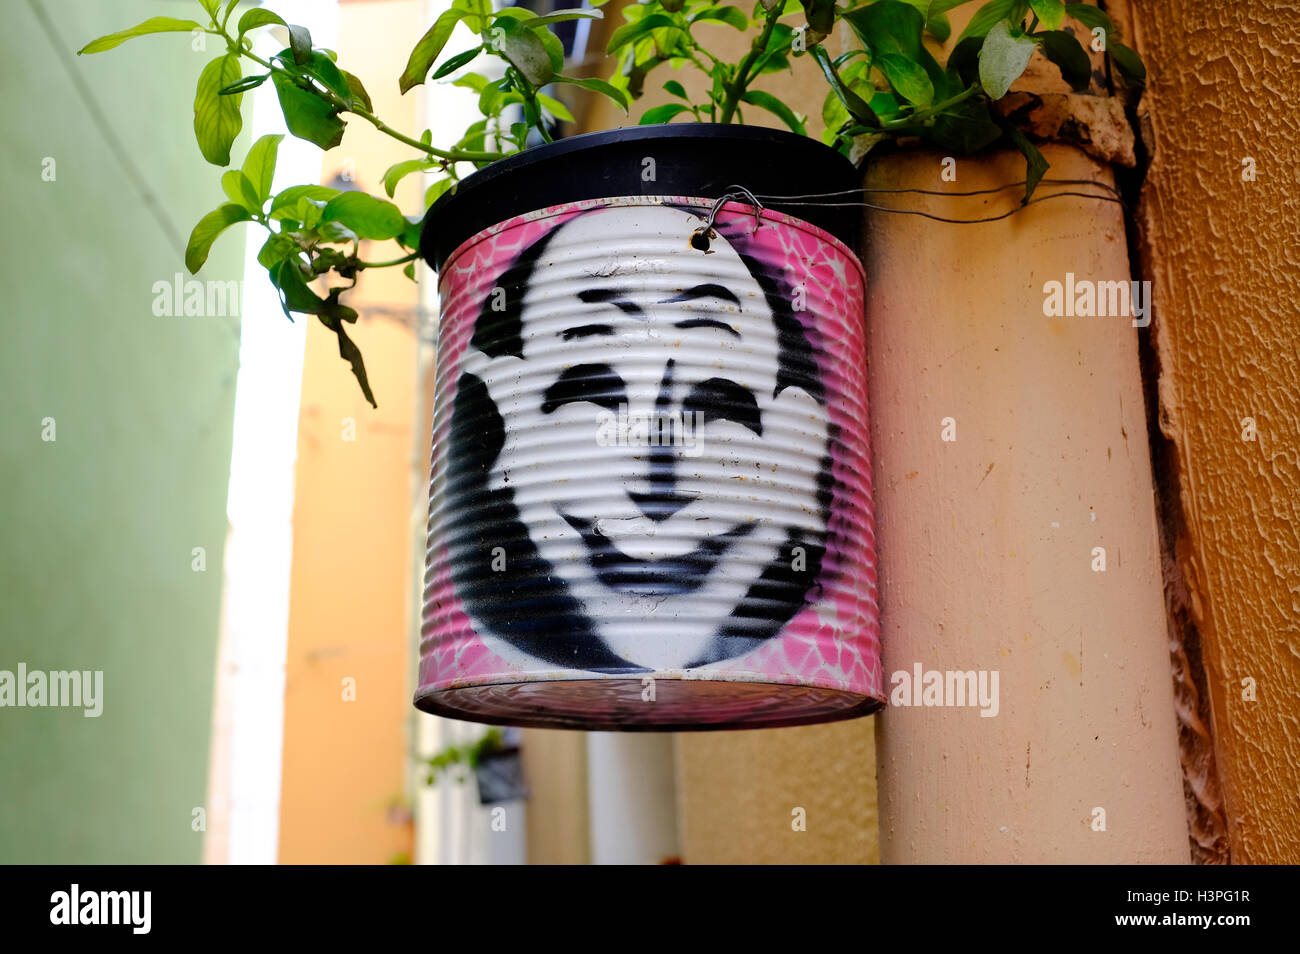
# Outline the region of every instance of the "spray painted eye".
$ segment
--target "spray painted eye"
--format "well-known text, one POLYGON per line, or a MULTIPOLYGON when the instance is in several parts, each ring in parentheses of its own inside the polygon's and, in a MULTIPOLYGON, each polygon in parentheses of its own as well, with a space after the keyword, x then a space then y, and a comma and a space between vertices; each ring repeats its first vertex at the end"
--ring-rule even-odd
POLYGON ((714 377, 695 385, 684 400, 682 411, 702 415, 698 419, 705 423, 714 420, 727 420, 741 425, 761 437, 763 430, 760 410, 753 392, 747 388, 730 380, 714 377))

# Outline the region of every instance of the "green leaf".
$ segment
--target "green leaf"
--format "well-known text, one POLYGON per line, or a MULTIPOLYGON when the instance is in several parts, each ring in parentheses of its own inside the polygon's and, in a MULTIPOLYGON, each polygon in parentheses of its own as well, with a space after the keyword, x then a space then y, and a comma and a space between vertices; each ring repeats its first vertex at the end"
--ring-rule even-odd
POLYGON ((282 112, 288 129, 294 136, 314 143, 326 150, 338 145, 342 138, 346 124, 337 117, 337 111, 329 104, 313 93, 299 87, 288 77, 277 71, 273 77, 282 112))
POLYGON ((833 30, 833 24, 835 12, 834 0, 799 0, 805 12, 808 24, 811 29, 821 34, 828 36, 833 30))
POLYGON ((273 233, 267 239, 258 253, 257 260, 260 265, 269 271, 273 270, 284 260, 299 251, 297 243, 290 237, 282 233, 273 233))
POLYGON ((486 137, 488 120, 486 117, 469 126, 458 142, 453 146, 453 150, 476 151, 483 150, 486 137))
POLYGON ((828 89, 823 101, 822 112, 823 123, 828 133, 833 133, 851 119, 835 88, 828 89))
POLYGON ((528 29, 533 30, 534 34, 542 41, 550 60, 552 75, 561 71, 565 61, 565 54, 563 45, 558 37, 545 28, 535 29, 530 25, 536 21, 530 21, 528 29))
POLYGON ((492 0, 453 0, 451 8, 460 12, 468 27, 476 34, 482 35, 488 27, 493 11, 492 0))
POLYGON ((861 123, 879 128, 880 121, 867 102, 851 89, 845 86, 836 72, 824 45, 819 44, 812 47, 811 52, 831 87, 851 117, 861 123))
POLYGON ((450 57, 432 75, 432 80, 438 80, 454 72, 474 59, 481 53, 483 47, 481 45, 450 57))
POLYGON ((725 23, 741 31, 747 30, 749 26, 749 19, 741 10, 733 6, 714 6, 706 9, 692 16, 690 21, 692 24, 702 21, 715 21, 725 23))
POLYGON ((674 80, 670 80, 664 84, 663 89, 672 95, 682 99, 690 100, 684 88, 680 82, 674 80))
POLYGON ((293 61, 298 65, 304 65, 310 60, 312 53, 312 42, 310 34, 306 27, 289 23, 288 28, 290 39, 290 50, 293 61))
POLYGON ((1084 3, 1066 3, 1065 8, 1065 13, 1091 30, 1100 27, 1106 32, 1108 39, 1111 35, 1120 36, 1107 14, 1096 6, 1084 3))
POLYGON ((283 138, 283 134, 269 134, 260 137, 249 150, 242 167, 243 173, 255 190, 259 206, 269 198, 277 159, 278 147, 283 138))
POLYGON ((782 120, 792 131, 800 135, 807 135, 804 120, 779 99, 775 96, 769 93, 757 90, 748 90, 741 98, 743 102, 749 103, 772 113, 782 120))
POLYGON ((394 195, 395 190, 401 179, 413 173, 423 171, 429 167, 426 160, 417 158, 399 162, 389 167, 384 174, 382 182, 386 193, 391 199, 394 195))
POLYGON ((240 36, 254 29, 268 25, 289 26, 278 14, 264 8, 255 8, 244 13, 239 20, 237 29, 240 36))
POLYGON ((298 201, 304 198, 324 203, 341 194, 338 190, 320 185, 299 185, 287 188, 275 196, 268 213, 269 218, 278 220, 293 219, 297 214, 298 201))
POLYGON ((399 90, 404 94, 414 87, 423 83, 427 74, 448 40, 457 22, 466 17, 471 15, 469 11, 456 7, 443 12, 414 47, 399 81, 399 90))
POLYGON ((256 189, 243 171, 231 169, 224 173, 221 180, 222 189, 233 202, 244 207, 251 213, 256 213, 260 211, 261 204, 258 199, 256 189))
POLYGON ((626 24, 618 28, 611 36, 606 49, 606 54, 612 54, 626 45, 646 35, 655 29, 673 27, 676 23, 665 14, 653 13, 634 22, 626 24))
POLYGON ((997 22, 1010 18, 1013 14, 1019 0, 991 0, 974 13, 966 28, 959 34, 958 43, 969 37, 984 37, 997 22))
POLYGON ((359 237, 353 231, 338 221, 322 221, 317 227, 317 233, 323 242, 334 243, 354 243, 359 237))
POLYGON ((215 18, 217 15, 217 11, 220 5, 221 0, 200 0, 201 5, 210 16, 215 18))
POLYGON ((453 191, 458 181, 447 177, 433 183, 426 192, 425 197, 425 209, 429 208, 436 200, 449 191, 453 191))
POLYGON ((603 13, 598 10, 590 9, 570 9, 531 18, 526 21, 530 28, 542 25, 578 19, 603 19, 603 13))
POLYGON ((320 224, 322 217, 322 211, 327 203, 305 197, 298 199, 295 211, 296 218, 302 222, 304 228, 310 230, 314 229, 320 224))
MULTIPOLYGON (((857 8, 846 13, 843 18, 859 36, 878 62, 886 55, 900 56, 921 68, 929 81, 931 99, 935 88, 943 82, 944 73, 924 44, 925 16, 913 6, 898 0, 878 0, 869 6, 857 8)), ((912 96, 925 100, 926 90, 915 73, 897 61, 891 61, 890 67, 909 91, 912 96)), ((882 65, 882 69, 888 77, 889 71, 882 65)))
POLYGON ((1018 129, 1013 126, 1008 126, 1006 130, 1008 137, 1027 159, 1025 202, 1029 200, 1034 190, 1049 167, 1048 163, 1034 144, 1018 129))
POLYGON ((271 74, 252 75, 244 77, 238 81, 222 88, 218 91, 218 95, 223 96, 227 96, 242 93, 259 86, 269 78, 271 74))
POLYGON ((1034 35, 1040 41, 1045 56, 1058 67, 1063 78, 1076 93, 1088 90, 1091 82, 1092 66, 1089 57, 1076 37, 1063 31, 1051 31, 1034 35))
POLYGON ((322 212, 322 220, 341 222, 362 238, 381 240, 391 239, 401 234, 406 224, 401 212, 396 205, 361 192, 343 192, 329 201, 322 212))
POLYGON ((552 57, 543 40, 534 32, 513 17, 501 16, 495 20, 488 34, 488 47, 507 59, 533 87, 539 87, 549 83, 555 72, 552 57))
POLYGON ((650 125, 666 123, 679 114, 690 111, 688 107, 679 103, 669 103, 647 109, 639 121, 639 125, 650 125))
POLYGON ((1010 87, 1023 73, 1036 46, 1032 39, 1023 36, 1019 37, 1012 36, 1009 22, 1004 20, 995 24, 987 34, 979 55, 979 73, 981 85, 990 98, 997 100, 1006 94, 1010 87))
POLYGON ((945 43, 951 34, 951 25, 946 15, 942 14, 933 14, 926 19, 925 29, 940 43, 945 43))
POLYGON ((89 43, 78 51, 78 55, 98 53, 112 49, 129 39, 139 36, 170 32, 190 32, 196 29, 203 29, 197 21, 177 19, 170 17, 153 17, 131 28, 101 37, 89 43))
POLYGON ((989 118, 987 106, 969 101, 960 104, 956 109, 939 114, 925 133, 925 138, 939 147, 962 154, 975 153, 1001 138, 1003 130, 989 118))
POLYGON ((574 118, 572 114, 565 104, 554 98, 538 92, 537 97, 539 104, 549 112, 555 119, 565 122, 573 122, 574 118))
POLYGON ((340 357, 348 361, 365 397, 372 407, 378 407, 370 386, 360 350, 348 336, 341 322, 336 322, 333 328, 338 337, 340 357))
POLYGON ((907 101, 919 107, 929 106, 933 100, 934 92, 933 84, 922 67, 905 56, 898 54, 882 54, 877 59, 877 64, 889 81, 892 88, 907 101))
POLYGON ((310 50, 302 63, 294 61, 295 54, 290 50, 284 50, 274 58, 289 66, 291 72, 296 71, 313 79, 347 105, 352 105, 352 90, 346 78, 326 52, 318 50, 310 50))
POLYGON ((451 81, 451 85, 470 89, 477 93, 481 94, 483 90, 489 82, 487 78, 477 73, 470 73, 451 81))
POLYGON ((574 85, 606 96, 618 104, 625 114, 628 110, 628 101, 625 93, 604 80, 593 78, 578 78, 558 75, 554 78, 554 82, 574 85))
POLYGON ((226 203, 204 216, 194 227, 188 242, 185 254, 186 267, 192 273, 196 273, 206 261, 213 243, 218 236, 232 225, 252 219, 249 211, 241 205, 233 203, 226 203))
POLYGON ((354 323, 358 320, 359 314, 356 310, 339 302, 338 297, 347 287, 331 288, 329 296, 325 300, 321 313, 322 322, 333 330, 333 322, 325 320, 328 318, 343 322, 354 323))
POLYGON ((1061 26, 1065 13, 1065 5, 1063 0, 1029 0, 1029 5, 1037 17, 1041 25, 1048 30, 1057 30, 1061 26))
POLYGON ((1144 85, 1146 81, 1146 69, 1139 56, 1135 51, 1116 40, 1107 40, 1107 51, 1123 77, 1129 82, 1136 85, 1144 85))
POLYGON ((958 77, 963 88, 978 84, 979 77, 978 68, 979 52, 984 42, 984 37, 967 37, 954 45, 949 53, 947 63, 947 72, 958 77))
POLYGON ((360 79, 350 72, 340 70, 350 94, 349 99, 354 106, 358 106, 368 112, 373 112, 373 106, 369 95, 360 79))
POLYGON ((423 223, 423 216, 407 216, 404 231, 396 240, 403 246, 413 250, 418 249, 423 223))
POLYGON ((241 76, 239 57, 233 54, 226 54, 216 58, 204 68, 198 81, 194 106, 194 131, 200 149, 207 162, 222 166, 230 163, 230 149, 242 126, 240 107, 243 94, 220 96, 220 90, 239 80, 241 76))
POLYGON ((308 285, 301 271, 297 257, 293 256, 285 259, 270 274, 272 282, 280 293, 281 304, 285 314, 292 320, 292 312, 318 314, 324 302, 308 285))

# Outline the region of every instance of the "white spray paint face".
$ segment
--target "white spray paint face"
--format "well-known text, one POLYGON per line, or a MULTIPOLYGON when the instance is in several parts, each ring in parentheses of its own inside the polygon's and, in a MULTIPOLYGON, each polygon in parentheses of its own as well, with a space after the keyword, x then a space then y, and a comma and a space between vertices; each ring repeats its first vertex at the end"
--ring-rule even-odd
MULTIPOLYGON (((461 370, 481 378, 505 424, 505 442, 488 475, 490 489, 509 491, 536 549, 582 607, 599 639, 617 656, 646 669, 678 669, 721 660, 717 637, 763 575, 779 559, 807 559, 791 538, 823 543, 826 529, 818 482, 828 453, 826 408, 797 385, 776 392, 781 351, 772 306, 741 256, 720 237, 707 255, 687 244, 700 219, 680 209, 657 207, 604 209, 579 216, 557 229, 538 258, 522 302, 522 357, 467 350, 461 370), (651 423, 620 433, 618 421, 651 423)), ((519 648, 491 638, 492 648, 511 660, 527 658, 519 648)), ((476 629, 488 640, 492 632, 475 618, 476 629)))

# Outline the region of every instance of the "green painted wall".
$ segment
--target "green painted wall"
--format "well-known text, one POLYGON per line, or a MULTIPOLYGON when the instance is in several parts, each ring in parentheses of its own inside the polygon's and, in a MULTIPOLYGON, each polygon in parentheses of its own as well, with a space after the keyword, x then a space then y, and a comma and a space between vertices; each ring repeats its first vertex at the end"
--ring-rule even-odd
MULTIPOLYGON (((191 811, 204 804, 214 682, 239 327, 238 317, 156 317, 153 286, 183 271, 183 243, 196 219, 222 201, 218 170, 202 162, 191 129, 194 82, 217 50, 193 51, 187 33, 144 37, 93 57, 70 56, 87 41, 158 14, 197 19, 200 5, 173 0, 23 0, 6 5, 5 27, 0 33, 0 92, 6 105, 0 157, 5 213, 0 222, 3 336, 0 340, 0 488, 0 670, 31 668, 104 670, 104 711, 98 719, 71 709, 0 708, 0 862, 198 862, 202 835, 191 830, 191 811), (96 108, 130 152, 129 162, 181 237, 168 236, 91 116, 96 108), (191 570, 194 547, 206 548, 206 573, 191 570), (56 441, 42 441, 42 419, 55 419, 56 441), (44 158, 55 160, 55 181, 42 181, 44 158), (69 71, 83 78, 94 106, 79 93, 69 71)), ((201 277, 226 280, 242 278, 242 236, 219 243, 201 277)), ((233 153, 240 162, 248 142, 242 136, 233 153)))

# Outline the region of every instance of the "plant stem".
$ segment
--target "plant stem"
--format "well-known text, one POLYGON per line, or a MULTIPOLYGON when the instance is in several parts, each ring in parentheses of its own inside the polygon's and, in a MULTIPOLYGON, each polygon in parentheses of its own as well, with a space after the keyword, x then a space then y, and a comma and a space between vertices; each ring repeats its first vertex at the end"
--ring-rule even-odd
POLYGON ((362 262, 358 261, 358 265, 363 268, 372 268, 389 267, 404 264, 413 261, 419 257, 419 252, 417 251, 400 258, 392 260, 380 262, 362 262))
POLYGON ((730 123, 741 97, 745 91, 749 81, 748 72, 765 50, 785 4, 777 3, 768 13, 763 31, 754 41, 745 57, 741 62, 732 83, 728 87, 722 113, 718 120, 722 124, 730 123))
MULTIPOLYGON (((494 161, 504 157, 503 153, 456 150, 442 150, 409 137, 393 129, 370 112, 343 101, 330 91, 321 89, 309 84, 310 91, 337 109, 351 113, 365 119, 381 132, 432 157, 454 161, 494 161)), ((278 72, 297 80, 297 76, 235 43, 223 26, 218 30, 205 31, 224 38, 227 42, 229 49, 253 60, 272 72, 278 72)))
POLYGON ((894 131, 912 126, 919 120, 924 120, 968 99, 982 91, 978 85, 973 85, 962 92, 948 99, 919 111, 898 119, 881 121, 882 129, 894 131))
MULTIPOLYGON (((525 112, 526 119, 530 116, 537 118, 534 127, 546 143, 554 142, 542 119, 541 108, 537 98, 537 90, 524 76, 516 71, 516 85, 520 88, 529 108, 525 112)), ((525 144, 521 143, 521 147, 525 144)))

